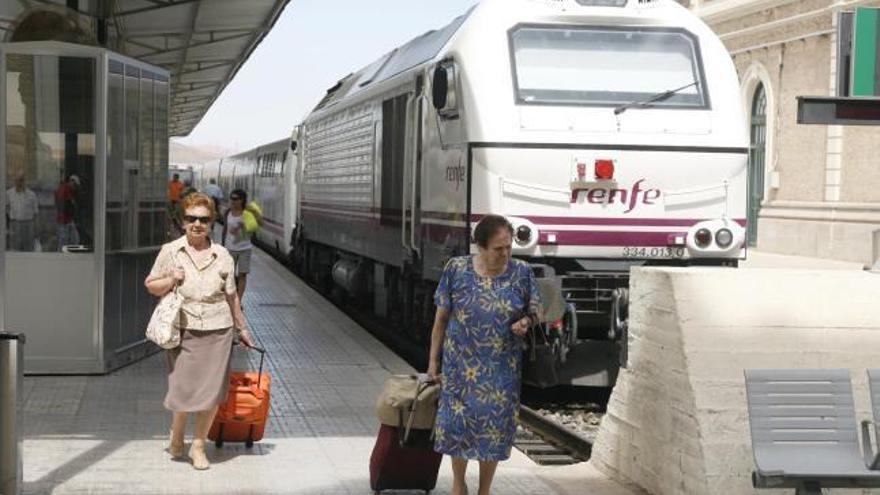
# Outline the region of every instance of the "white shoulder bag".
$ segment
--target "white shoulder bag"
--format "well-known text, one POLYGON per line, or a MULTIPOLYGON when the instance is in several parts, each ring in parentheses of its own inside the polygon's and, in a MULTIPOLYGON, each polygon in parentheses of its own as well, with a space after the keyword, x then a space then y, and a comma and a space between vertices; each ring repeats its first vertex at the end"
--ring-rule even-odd
POLYGON ((164 349, 173 349, 179 346, 181 339, 180 332, 177 326, 179 319, 179 315, 184 298, 178 291, 178 286, 176 281, 173 290, 164 295, 155 308, 147 327, 146 332, 146 338, 164 349))

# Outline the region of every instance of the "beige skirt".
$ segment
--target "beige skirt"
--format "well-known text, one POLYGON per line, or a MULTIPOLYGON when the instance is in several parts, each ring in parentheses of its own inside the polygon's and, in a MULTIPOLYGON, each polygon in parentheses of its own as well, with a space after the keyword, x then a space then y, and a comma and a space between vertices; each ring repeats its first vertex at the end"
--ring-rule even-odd
POLYGON ((169 367, 168 390, 164 403, 166 409, 177 412, 195 412, 209 410, 223 402, 227 394, 233 338, 234 334, 231 328, 222 330, 208 331, 184 330, 180 346, 167 352, 167 359, 169 367))

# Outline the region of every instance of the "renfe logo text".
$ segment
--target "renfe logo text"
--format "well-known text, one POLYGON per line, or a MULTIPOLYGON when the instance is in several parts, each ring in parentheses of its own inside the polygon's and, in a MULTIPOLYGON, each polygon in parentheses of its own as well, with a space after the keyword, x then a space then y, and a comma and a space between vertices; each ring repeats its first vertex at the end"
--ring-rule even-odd
POLYGON ((633 184, 631 188, 614 188, 595 183, 580 185, 573 184, 572 190, 571 203, 578 203, 580 198, 583 202, 594 204, 621 204, 627 208, 623 213, 629 213, 641 204, 654 205, 656 200, 660 198, 662 192, 658 189, 643 189, 642 185, 645 179, 641 179, 633 184))

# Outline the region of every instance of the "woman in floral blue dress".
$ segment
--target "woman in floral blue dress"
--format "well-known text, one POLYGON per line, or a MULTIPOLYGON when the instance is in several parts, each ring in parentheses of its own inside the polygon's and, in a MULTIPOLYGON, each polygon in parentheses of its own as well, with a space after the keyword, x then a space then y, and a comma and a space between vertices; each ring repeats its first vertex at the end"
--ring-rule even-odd
POLYGON ((490 215, 483 218, 473 231, 479 254, 454 258, 447 264, 435 294, 437 310, 433 329, 428 374, 443 381, 435 431, 435 450, 451 456, 454 478, 452 495, 466 495, 465 476, 468 460, 478 460, 480 465, 479 495, 488 495, 498 461, 509 459, 516 428, 519 406, 524 335, 540 318, 540 304, 537 286, 528 263, 511 258, 513 228, 503 216, 490 215), (442 376, 438 373, 442 345, 442 376))

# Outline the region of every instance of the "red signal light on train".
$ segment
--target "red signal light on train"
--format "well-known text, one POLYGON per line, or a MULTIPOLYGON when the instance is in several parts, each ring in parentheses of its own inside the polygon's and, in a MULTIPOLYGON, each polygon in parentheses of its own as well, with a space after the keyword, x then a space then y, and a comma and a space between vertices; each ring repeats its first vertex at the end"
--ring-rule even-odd
POLYGON ((609 159, 596 159, 594 166, 595 178, 598 180, 609 180, 613 179, 615 170, 614 161, 609 159))

